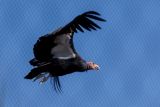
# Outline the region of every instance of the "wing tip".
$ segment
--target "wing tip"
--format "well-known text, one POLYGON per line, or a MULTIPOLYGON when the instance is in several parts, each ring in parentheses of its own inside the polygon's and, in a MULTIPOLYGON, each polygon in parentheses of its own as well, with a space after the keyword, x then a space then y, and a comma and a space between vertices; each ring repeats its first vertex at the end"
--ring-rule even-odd
POLYGON ((60 31, 70 31, 71 28, 75 33, 78 33, 79 31, 83 33, 85 32, 84 30, 92 31, 93 30, 101 29, 102 28, 95 23, 94 22, 93 20, 102 21, 102 22, 106 22, 106 20, 100 17, 100 13, 97 12, 97 11, 89 10, 91 11, 84 12, 84 13, 79 15, 76 17, 68 24, 63 28, 64 29, 60 31))
POLYGON ((100 15, 98 16, 102 15, 98 12, 93 10, 89 10, 91 11, 88 11, 82 14, 89 14, 100 15))

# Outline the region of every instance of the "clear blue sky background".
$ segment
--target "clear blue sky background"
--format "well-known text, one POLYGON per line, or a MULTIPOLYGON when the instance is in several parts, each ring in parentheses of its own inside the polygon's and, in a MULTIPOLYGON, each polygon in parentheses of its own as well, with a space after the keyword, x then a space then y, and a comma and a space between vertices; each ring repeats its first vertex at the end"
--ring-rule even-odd
POLYGON ((160 0, 0 0, 0 107, 160 107, 160 0), (107 19, 106 23, 97 22, 104 29, 97 31, 82 33, 78 33, 74 39, 75 46, 80 54, 82 56, 87 60, 92 60, 100 65, 101 69, 99 72, 90 71, 82 73, 75 73, 61 77, 60 79, 62 84, 63 90, 63 94, 56 94, 49 81, 43 85, 39 85, 38 82, 32 82, 23 78, 32 68, 28 62, 33 56, 32 48, 38 37, 53 31, 55 29, 66 24, 76 16, 88 10, 94 10, 100 12, 103 18, 107 19))

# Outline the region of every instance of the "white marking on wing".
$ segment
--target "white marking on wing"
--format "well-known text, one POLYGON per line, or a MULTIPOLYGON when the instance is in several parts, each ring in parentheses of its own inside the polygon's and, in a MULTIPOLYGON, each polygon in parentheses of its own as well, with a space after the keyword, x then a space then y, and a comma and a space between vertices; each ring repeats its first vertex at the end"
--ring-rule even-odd
POLYGON ((65 59, 63 60, 74 58, 76 57, 76 54, 71 54, 73 55, 70 55, 66 57, 56 57, 59 59, 65 59))

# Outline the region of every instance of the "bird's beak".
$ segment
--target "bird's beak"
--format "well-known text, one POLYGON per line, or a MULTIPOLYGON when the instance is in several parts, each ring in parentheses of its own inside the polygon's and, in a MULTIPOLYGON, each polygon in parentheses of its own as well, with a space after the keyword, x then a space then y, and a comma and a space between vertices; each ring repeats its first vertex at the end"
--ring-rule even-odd
POLYGON ((99 65, 96 64, 90 61, 88 63, 87 61, 88 68, 91 70, 99 70, 100 69, 99 65))
POLYGON ((101 67, 97 66, 96 70, 100 70, 100 68, 101 67))
POLYGON ((94 70, 100 70, 100 69, 99 65, 95 64, 94 65, 94 70))

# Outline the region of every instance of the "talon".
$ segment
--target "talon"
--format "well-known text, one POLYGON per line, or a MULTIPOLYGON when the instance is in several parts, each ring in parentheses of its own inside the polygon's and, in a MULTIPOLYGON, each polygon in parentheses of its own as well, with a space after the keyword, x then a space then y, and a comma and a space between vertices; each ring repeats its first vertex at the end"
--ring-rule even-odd
POLYGON ((44 74, 39 74, 38 77, 37 75, 33 81, 35 81, 39 79, 44 77, 44 74))
POLYGON ((39 84, 43 84, 46 80, 46 77, 42 77, 42 78, 39 82, 39 84))
POLYGON ((40 74, 34 78, 36 79, 32 80, 35 81, 39 79, 40 79, 39 83, 42 84, 48 80, 50 76, 50 74, 47 76, 46 77, 47 73, 42 73, 44 74, 40 74))
POLYGON ((39 83, 42 84, 46 82, 48 80, 49 76, 47 77, 43 77, 40 81, 39 83))

